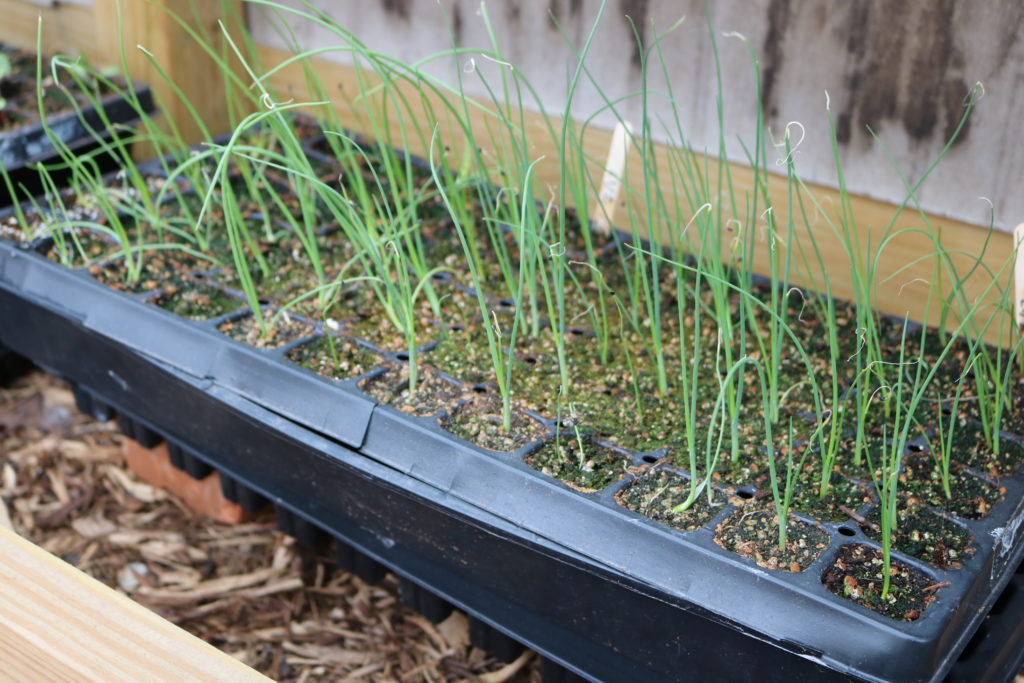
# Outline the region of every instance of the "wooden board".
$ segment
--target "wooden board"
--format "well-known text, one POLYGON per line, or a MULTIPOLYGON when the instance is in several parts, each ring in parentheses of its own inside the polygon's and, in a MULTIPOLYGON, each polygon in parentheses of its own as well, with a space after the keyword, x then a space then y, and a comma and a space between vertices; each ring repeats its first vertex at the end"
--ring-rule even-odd
POLYGON ((269 681, 262 675, 13 533, 0 525, 0 681, 233 681, 269 681))
POLYGON ((44 53, 73 55, 84 54, 92 61, 105 55, 105 48, 96 38, 96 25, 93 8, 76 5, 58 4, 52 7, 42 8, 36 5, 18 0, 4 0, 0 5, 0 42, 17 47, 35 51, 37 46, 37 27, 42 20, 42 47, 44 53))
MULTIPOLYGON (((971 222, 988 222, 988 205, 977 198, 983 194, 995 202, 997 227, 1007 232, 1024 218, 1024 194, 1017 190, 1024 167, 1021 121, 1024 117, 1024 4, 1018 0, 975 2, 907 2, 903 0, 832 2, 825 0, 716 0, 705 4, 699 0, 608 0, 586 63, 610 100, 636 92, 641 79, 638 39, 648 46, 682 18, 682 23, 659 43, 685 136, 693 148, 718 150, 716 65, 706 15, 713 24, 722 76, 727 157, 740 163, 747 159, 738 138, 751 142, 760 98, 767 127, 778 139, 789 121, 801 121, 807 134, 797 160, 804 177, 826 185, 836 183, 825 108, 828 91, 849 186, 854 193, 894 202, 902 201, 902 187, 883 150, 866 129, 871 125, 908 177, 918 177, 941 150, 964 111, 964 100, 976 82, 982 82, 986 92, 966 130, 919 194, 927 210, 971 222), (758 60, 756 67, 739 35, 744 37, 758 60)), ((583 46, 602 0, 519 0, 486 4, 491 30, 503 56, 531 81, 548 110, 560 112, 576 57, 570 45, 583 46)), ((362 4, 356 12, 337 0, 307 1, 373 48, 409 63, 450 48, 491 49, 492 41, 477 0, 394 0, 362 4)), ((660 122, 673 120, 658 56, 652 54, 648 69, 653 135, 668 140, 660 122)), ((253 10, 249 18, 259 43, 286 48, 276 14, 253 10)), ((304 20, 292 22, 299 42, 305 50, 337 45, 339 39, 322 26, 304 20)), ((598 112, 605 102, 586 78, 573 96, 573 115, 580 120, 598 112)), ((630 97, 617 105, 626 117, 639 122, 640 98, 630 97)), ((430 65, 433 73, 451 79, 455 69, 447 58, 430 65)), ((495 84, 498 68, 477 57, 478 68, 495 84)), ((476 74, 464 76, 471 93, 485 94, 476 74)), ((348 54, 338 52, 325 55, 350 64, 348 54)), ((606 114, 596 122, 610 128, 615 122, 606 114)))
POLYGON ((177 123, 184 139, 190 144, 200 140, 200 128, 192 118, 184 100, 151 63, 138 46, 149 51, 170 80, 180 89, 215 135, 229 126, 229 115, 224 92, 224 79, 212 59, 194 44, 185 28, 174 18, 175 14, 192 28, 211 37, 217 51, 222 48, 218 19, 232 27, 241 15, 241 0, 220 0, 205 2, 190 0, 95 0, 91 7, 59 3, 45 9, 23 0, 0 0, 0 42, 35 51, 38 24, 42 21, 42 47, 45 54, 84 55, 95 65, 120 65, 122 43, 128 68, 132 77, 150 85, 160 108, 177 123), (121 12, 120 26, 117 8, 119 3, 121 12))
MULTIPOLYGON (((956 220, 906 211, 895 224, 904 235, 888 243, 878 258, 876 307, 889 314, 938 322, 937 304, 925 315, 930 288, 944 296, 950 291, 949 282, 937 281, 931 242, 921 231, 928 225, 941 235, 945 248, 959 253, 954 260, 962 271, 968 270, 988 237, 983 228, 956 220)), ((201 115, 212 130, 224 130, 227 119, 223 96, 223 82, 196 48, 187 48, 191 41, 163 9, 191 16, 191 0, 121 0, 126 45, 144 44, 199 106, 201 115)), ((98 33, 109 54, 117 46, 115 0, 97 0, 91 18, 81 14, 84 8, 60 6, 44 11, 56 34, 64 30, 68 45, 94 46, 98 33)), ((331 99, 343 125, 360 133, 373 135, 361 110, 351 103, 360 86, 353 69, 343 64, 318 59, 316 69, 321 80, 331 88, 331 99)), ((813 229, 837 297, 851 298, 849 261, 839 240, 821 219, 813 229)), ((877 244, 893 216, 893 205, 858 195, 852 202, 859 242, 877 244)), ((965 287, 968 301, 976 300, 987 286, 986 271, 998 272, 1008 260, 1013 248, 1012 237, 1004 233, 993 234, 975 276, 965 287)), ((196 139, 196 129, 183 105, 135 50, 128 66, 137 77, 149 78, 168 111, 186 131, 186 139, 196 139)), ((557 149, 549 141, 540 114, 527 113, 526 125, 535 143, 530 156, 547 158, 535 169, 542 182, 554 187, 558 180, 557 149)), ((6 0, 0 7, 11 7, 10 20, 0 26, 0 40, 33 34, 36 8, 17 0, 6 0)), ((303 73, 297 67, 280 71, 273 80, 281 99, 311 100, 303 73)), ((593 160, 590 171, 599 181, 601 161, 607 157, 611 131, 591 126, 584 141, 585 153, 593 160)), ((740 163, 728 164, 740 201, 753 193, 754 173, 740 163)), ((201 3, 201 14, 192 19, 209 32, 219 31, 215 21, 222 13, 220 3, 201 3)), ((778 225, 785 225, 786 187, 777 177, 769 183, 778 225)), ((840 203, 836 189, 811 183, 813 193, 834 218, 840 203)), ((289 56, 284 50, 266 46, 260 48, 260 58, 267 69, 289 56)), ((797 283, 812 290, 820 286, 820 275, 796 276, 797 283)), ((670 178, 664 145, 659 145, 659 178, 670 178)), ((451 128, 441 125, 446 144, 457 149, 461 141, 451 128)), ((755 256, 755 270, 767 271, 764 242, 755 256)), ((411 150, 425 155, 424 145, 413 140, 411 150)), ((393 19, 397 31, 406 30, 403 18, 393 19)), ((483 115, 473 111, 474 126, 482 125, 483 115)), ((684 226, 691 216, 679 215, 674 223, 684 226)), ((627 160, 627 169, 638 164, 635 152, 627 160)), ((806 233, 797 235, 802 247, 808 248, 806 233)), ((634 208, 642 208, 642 197, 633 195, 634 208)), ((988 339, 996 340, 998 325, 993 325, 988 339)), ((709 164, 713 175, 718 164, 713 158, 709 164)), ((1004 340, 1013 326, 1006 323, 1004 340)), ((1011 273, 1005 270, 1007 288, 1011 273)), ((389 124, 394 128, 393 108, 389 124)), ((315 37, 299 35, 300 40, 315 37)))
POLYGON ((229 116, 223 74, 211 56, 198 47, 181 22, 205 37, 218 54, 225 48, 218 20, 231 27, 240 14, 241 0, 229 0, 198 2, 190 0, 94 0, 94 9, 99 41, 107 48, 106 63, 119 64, 122 44, 128 69, 132 77, 149 84, 156 96, 159 107, 177 126, 184 141, 191 144, 202 140, 201 127, 193 118, 187 100, 214 136, 229 126, 229 116), (155 67, 143 50, 151 54, 159 69, 155 67), (120 4, 120 25, 117 17, 120 4))

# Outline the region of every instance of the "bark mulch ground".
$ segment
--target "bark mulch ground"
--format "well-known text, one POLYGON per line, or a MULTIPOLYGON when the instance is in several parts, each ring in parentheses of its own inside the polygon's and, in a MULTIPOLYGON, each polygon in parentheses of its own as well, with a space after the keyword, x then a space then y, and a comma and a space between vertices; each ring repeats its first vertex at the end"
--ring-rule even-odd
POLYGON ((368 585, 353 575, 336 570, 330 557, 300 548, 292 539, 276 531, 272 515, 239 525, 224 525, 199 516, 169 494, 137 480, 125 466, 115 425, 100 423, 78 413, 66 384, 41 372, 33 372, 0 389, 0 523, 270 677, 284 682, 318 680, 539 682, 539 661, 530 651, 512 663, 499 662, 469 644, 466 617, 457 612, 437 626, 398 603, 396 579, 390 575, 379 585, 368 585))

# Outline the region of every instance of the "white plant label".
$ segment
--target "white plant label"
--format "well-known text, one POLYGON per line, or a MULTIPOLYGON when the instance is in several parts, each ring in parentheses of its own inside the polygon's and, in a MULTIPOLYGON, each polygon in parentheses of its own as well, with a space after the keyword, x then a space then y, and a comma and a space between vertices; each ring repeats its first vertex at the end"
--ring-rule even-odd
POLYGON ((632 128, 628 122, 624 124, 621 120, 615 125, 598 196, 599 204, 592 213, 594 227, 596 231, 607 235, 610 231, 610 224, 613 219, 616 203, 621 190, 621 180, 625 167, 626 158, 628 150, 628 139, 627 135, 632 133, 632 128))

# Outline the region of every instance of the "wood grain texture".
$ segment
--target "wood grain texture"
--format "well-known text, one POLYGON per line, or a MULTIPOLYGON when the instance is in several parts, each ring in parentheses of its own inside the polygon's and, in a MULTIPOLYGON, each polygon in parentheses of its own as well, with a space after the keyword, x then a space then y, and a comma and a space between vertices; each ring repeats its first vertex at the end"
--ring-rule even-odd
POLYGON ((42 42, 43 52, 49 54, 85 54, 91 61, 104 56, 104 48, 96 39, 96 26, 92 8, 77 5, 61 4, 45 8, 19 0, 3 0, 0 4, 0 42, 24 49, 35 50, 37 46, 37 27, 42 21, 42 42))
MULTIPOLYGON (((987 91, 962 136, 919 194, 927 211, 974 223, 988 223, 988 205, 977 197, 988 196, 996 206, 996 226, 1007 232, 1024 218, 1024 194, 1016 189, 1024 168, 1021 121, 1024 117, 1024 4, 1017 0, 907 2, 903 0, 868 0, 840 3, 829 0, 719 0, 708 3, 721 62, 727 158, 743 163, 746 156, 736 137, 752 140, 758 99, 755 75, 759 75, 767 128, 778 138, 789 121, 801 121, 807 133, 796 163, 805 178, 824 185, 836 185, 825 107, 827 90, 838 129, 841 153, 851 192, 898 204, 903 188, 882 147, 887 148, 908 177, 918 178, 942 148, 964 111, 964 99, 979 80, 987 91), (759 59, 756 68, 739 36, 744 36, 759 59), (866 128, 870 125, 879 136, 877 142, 866 128)), ((587 63, 610 99, 636 92, 640 76, 637 37, 646 46, 683 16, 682 26, 660 43, 686 137, 694 149, 717 149, 716 68, 702 0, 609 0, 587 63)), ((566 39, 581 47, 597 14, 600 0, 524 0, 486 4, 501 53, 535 85, 547 110, 560 112, 575 56, 566 39)), ((453 45, 482 50, 492 45, 476 0, 413 0, 362 4, 357 12, 349 11, 350 3, 314 0, 314 4, 373 48, 411 63, 453 45)), ((659 65, 654 61, 650 105, 655 134, 668 141, 657 122, 671 114, 659 65)), ((252 9, 249 24, 260 43, 284 48, 274 16, 252 9)), ((593 84, 584 80, 573 97, 573 117, 585 119, 605 104, 593 84)), ((307 49, 337 44, 329 32, 307 21, 295 21, 298 40, 307 49)), ((619 105, 625 117, 638 122, 640 103, 635 96, 619 105)), ((454 68, 448 59, 431 64, 431 72, 451 80, 454 68)), ((493 80, 497 68, 477 58, 479 70, 493 80)), ((466 85, 481 95, 483 86, 475 76, 467 76, 466 85)), ((598 121, 609 129, 614 123, 607 114, 598 121)), ((345 52, 324 55, 347 61, 345 52)))
MULTIPOLYGON (((918 173, 955 118, 957 108, 947 101, 931 111, 936 118, 930 124, 924 112, 911 113, 907 90, 912 84, 904 72, 940 50, 933 45, 886 49, 881 37, 868 31, 863 43, 846 48, 848 54, 857 54, 856 65, 835 64, 836 38, 851 33, 814 0, 759 1, 739 7, 733 2, 715 3, 712 10, 718 26, 746 25, 767 13, 781 20, 755 22, 747 38, 767 55, 760 65, 766 108, 771 121, 780 122, 796 116, 788 107, 812 91, 824 101, 820 90, 803 87, 817 69, 850 87, 831 91, 831 105, 840 123, 854 204, 855 226, 862 244, 876 244, 893 217, 892 198, 902 199, 900 179, 880 168, 867 169, 857 155, 863 153, 886 165, 880 149, 866 149, 858 131, 871 116, 890 116, 872 102, 862 99, 857 84, 866 78, 877 86, 881 66, 867 63, 883 52, 903 66, 887 76, 886 87, 899 102, 890 104, 900 132, 917 140, 913 149, 892 147, 897 158, 910 159, 911 176, 918 173), (794 37, 806 34, 821 53, 804 53, 794 37), (796 44, 777 55, 774 46, 796 44), (779 62, 795 55, 784 69, 779 62)), ((986 240, 985 229, 941 214, 976 215, 975 211, 948 211, 922 194, 923 206, 936 210, 923 216, 906 210, 895 224, 905 234, 889 243, 878 257, 878 308, 893 315, 924 319, 929 287, 945 295, 950 284, 936 279, 931 243, 920 231, 927 227, 941 234, 944 247, 959 253, 954 260, 966 271, 986 240)), ((226 119, 222 80, 162 8, 188 14, 189 0, 122 0, 126 45, 145 44, 179 85, 189 93, 212 130, 223 130, 226 119)), ((557 110, 557 93, 564 85, 565 46, 551 30, 548 12, 557 18, 572 41, 580 41, 594 13, 590 0, 546 3, 530 0, 513 9, 514 3, 493 10, 499 39, 513 59, 543 63, 546 68, 538 85, 557 110)), ((992 129, 991 119, 974 120, 966 143, 956 147, 949 163, 954 175, 938 184, 938 197, 962 206, 987 207, 976 196, 990 178, 996 178, 994 201, 1006 216, 1007 202, 1024 202, 1024 195, 1009 190, 1017 166, 1024 168, 1024 145, 1012 145, 999 138, 1000 154, 992 154, 992 144, 978 146, 980 131, 992 129), (972 158, 968 173, 958 155, 972 158), (993 160, 981 165, 976 157, 993 160)), ((444 48, 447 32, 435 29, 440 16, 434 2, 404 1, 370 5, 341 17, 346 25, 375 39, 375 46, 408 61, 424 56, 427 47, 444 48)), ((612 84, 635 82, 634 51, 621 35, 623 16, 644 17, 662 26, 668 23, 663 4, 624 1, 610 3, 609 17, 599 30, 593 68, 612 84)), ((342 124, 360 133, 372 133, 363 108, 351 105, 360 85, 351 66, 319 59, 316 72, 328 87, 342 124)), ((821 159, 821 131, 808 124, 807 138, 798 151, 798 168, 804 177, 820 181, 811 185, 814 195, 834 218, 840 200, 821 159)), ((709 72, 707 31, 691 25, 685 41, 667 57, 673 78, 706 78, 709 72)), ((848 258, 831 230, 822 219, 813 227, 837 297, 850 297, 848 258)), ((1011 273, 1004 267, 1014 247, 1009 233, 993 234, 975 276, 966 289, 969 301, 980 296, 988 284, 985 272, 1003 272, 1008 288, 1011 273)), ((704 87, 686 90, 683 113, 697 146, 712 131, 714 99, 704 87)), ((541 115, 528 112, 526 126, 536 143, 531 155, 548 159, 536 168, 540 180, 553 186, 558 182, 557 149, 549 143, 541 115)), ((727 95, 751 91, 752 68, 745 50, 723 49, 722 66, 728 76, 727 95)), ((480 21, 465 0, 454 0, 448 5, 454 36, 461 44, 482 44, 480 21)), ((188 128, 189 114, 134 51, 129 66, 137 76, 149 77, 166 109, 181 126, 188 128)), ((293 68, 279 72, 273 80, 281 99, 311 100, 302 70, 293 68)), ((610 131, 593 125, 584 139, 584 149, 593 161, 590 171, 597 180, 610 143, 610 131)), ((94 22, 109 51, 118 45, 113 0, 96 0, 94 22)), ((1023 49, 1012 35, 991 55, 996 83, 1017 77, 1006 61, 1023 49)), ((740 199, 753 193, 753 172, 735 159, 728 164, 740 199)), ((296 39, 305 47, 330 44, 324 33, 307 22, 297 26, 296 39)), ((728 129, 749 129, 750 111, 734 106, 726 111, 725 124, 728 129)), ((785 184, 774 178, 769 182, 778 224, 784 224, 785 184)), ((220 4, 205 2, 196 23, 214 35, 220 4)), ((274 42, 268 18, 253 10, 248 14, 256 36, 274 42)), ((264 45, 259 54, 267 69, 286 58, 287 51, 264 45)), ((1024 114, 1024 86, 1001 105, 999 116, 1008 116, 1019 106, 1024 114)), ((942 25, 944 15, 918 16, 916 9, 900 15, 907 23, 942 25)), ((447 120, 440 123, 445 142, 456 150, 462 142, 447 120)), ((584 110, 596 106, 595 94, 584 85, 578 97, 584 110)), ((16 11, 13 24, 25 25, 25 3, 6 0, 16 11)), ((670 178, 663 145, 659 147, 659 178, 670 178)), ((89 39, 80 26, 68 26, 69 42, 89 39)), ((806 287, 817 288, 821 277, 811 274, 796 279, 806 287)), ((755 269, 766 272, 764 245, 755 255, 755 269)), ((993 22, 987 8, 964 22, 993 22)), ((689 0, 682 9, 701 19, 699 4, 689 0)), ((452 65, 436 63, 427 70, 443 76, 452 65)), ((57 8, 66 18, 83 8, 57 8)), ((414 139, 411 150, 424 155, 424 145, 414 139)), ((394 108, 387 109, 391 127, 397 126, 394 108)), ((627 170, 638 163, 635 153, 627 159, 627 170)), ((642 196, 626 194, 640 209, 642 196)), ((949 35, 945 44, 962 40, 961 34, 949 35)), ((690 217, 681 214, 674 223, 684 226, 690 217)), ((927 320, 939 319, 934 302, 927 320)), ((1006 16, 1006 26, 1016 25, 1013 12, 1006 16)), ((480 61, 481 71, 500 67, 480 61)), ((482 125, 483 117, 475 113, 474 125, 482 125)), ((641 40, 652 40, 642 27, 641 40)), ((954 62, 946 71, 960 73, 954 62)), ((797 237, 806 249, 806 234, 797 237)), ((713 175, 717 162, 709 161, 713 175)))
POLYGON ((4 528, 0 529, 0 681, 259 681, 269 680, 246 666, 4 528))
POLYGON ((174 19, 175 14, 194 30, 207 36, 213 49, 219 51, 224 47, 218 20, 233 28, 242 14, 242 0, 213 0, 201 2, 186 0, 95 0, 91 7, 59 3, 46 9, 22 0, 0 0, 0 42, 27 49, 36 49, 37 24, 42 21, 42 46, 45 54, 85 55, 96 65, 120 64, 122 44, 128 69, 132 77, 151 86, 160 109, 177 124, 184 139, 190 143, 201 140, 200 128, 182 98, 150 62, 138 46, 149 51, 168 77, 190 101, 214 136, 230 125, 223 75, 213 59, 195 44, 185 28, 174 19), (120 24, 117 9, 119 3, 121 12, 120 24))
POLYGON ((183 97, 188 100, 212 135, 217 135, 229 126, 229 114, 223 75, 214 59, 198 45, 176 16, 205 39, 218 55, 224 48, 224 38, 218 22, 223 21, 228 27, 235 26, 235 17, 241 17, 241 0, 213 0, 206 2, 187 0, 95 0, 94 8, 97 37, 106 50, 104 57, 107 63, 119 64, 123 44, 128 71, 133 78, 149 84, 162 111, 178 128, 183 139, 190 144, 204 139, 202 128, 192 115, 183 97), (139 46, 149 52, 166 77, 162 76, 139 46), (180 95, 171 84, 175 84, 184 97, 180 95), (120 4, 120 23, 118 17, 118 4, 120 4))
MULTIPOLYGON (((941 295, 949 291, 949 282, 936 278, 934 259, 927 256, 935 250, 925 232, 939 233, 945 248, 956 253, 953 260, 963 274, 978 257, 984 265, 966 285, 967 300, 980 298, 992 280, 985 272, 1001 273, 1002 287, 1011 287, 1012 267, 1009 260, 1013 247, 1011 235, 1001 232, 989 233, 985 228, 952 219, 905 210, 895 223, 901 235, 889 241, 878 256, 876 309, 898 316, 908 315, 913 320, 938 321, 937 303, 933 302, 927 317, 928 289, 934 285, 941 295), (987 237, 989 244, 982 254, 987 237)), ((366 118, 366 103, 351 104, 361 87, 354 68, 341 64, 319 61, 315 69, 321 80, 331 89, 332 102, 342 125, 356 132, 373 135, 366 118)), ((828 272, 835 297, 852 298, 849 261, 840 240, 809 204, 815 239, 828 272)), ((856 195, 851 201, 859 242, 877 245, 897 210, 891 203, 856 195)), ((545 158, 534 169, 541 182, 555 188, 559 180, 558 153, 539 114, 526 113, 525 125, 532 142, 531 159, 545 158)), ((591 162, 589 173, 599 183, 612 136, 609 130, 591 127, 584 136, 583 146, 591 162)), ((271 80, 282 99, 294 98, 300 102, 313 100, 300 69, 290 67, 278 71, 271 80)), ((450 146, 458 159, 463 136, 451 128, 451 122, 423 111, 408 117, 429 133, 436 119, 439 126, 441 144, 450 146)), ((831 187, 812 184, 808 185, 825 213, 836 221, 841 203, 839 193, 831 187)), ((778 226, 786 224, 787 193, 784 179, 773 175, 768 182, 778 226)), ((754 193, 754 172, 747 166, 730 162, 729 168, 738 197, 743 198, 754 193)), ((262 47, 260 56, 268 70, 288 58, 290 53, 271 47, 262 47)), ((658 175, 665 183, 670 176, 665 145, 657 145, 658 175)), ((766 243, 761 239, 755 257, 755 272, 768 272, 766 243)), ((812 289, 820 289, 820 275, 797 275, 796 282, 812 289)), ((633 211, 642 221, 644 214, 642 193, 632 192, 633 211)), ((409 149, 422 156, 428 152, 425 145, 413 135, 409 149)), ((485 116, 472 108, 470 116, 476 129, 482 130, 485 116)), ((795 235, 796 243, 807 251, 811 247, 805 231, 795 235)), ((387 110, 389 127, 396 129, 399 122, 393 107, 387 110)), ((673 226, 678 230, 689 221, 690 215, 676 216, 673 226)), ((634 148, 627 159, 627 169, 640 163, 634 148)), ((719 162, 713 158, 707 161, 712 178, 716 174, 719 162)), ((398 84, 408 97, 414 94, 409 84, 398 84)), ((996 323, 987 338, 997 340, 996 323)), ((436 98, 428 98, 436 111, 440 111, 436 98)))

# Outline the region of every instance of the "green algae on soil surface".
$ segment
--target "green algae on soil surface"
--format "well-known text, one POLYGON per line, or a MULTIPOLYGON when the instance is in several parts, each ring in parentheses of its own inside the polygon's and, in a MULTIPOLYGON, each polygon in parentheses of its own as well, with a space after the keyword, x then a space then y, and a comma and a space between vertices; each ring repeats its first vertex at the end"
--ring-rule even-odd
POLYGON ((585 491, 594 491, 602 489, 624 477, 632 463, 629 456, 618 450, 598 443, 590 436, 576 434, 568 430, 561 430, 558 439, 549 441, 526 457, 526 464, 575 488, 585 491))
POLYGON ((725 493, 716 489, 712 489, 712 501, 709 502, 706 490, 701 492, 686 510, 676 510, 677 506, 686 501, 691 491, 691 480, 682 473, 670 467, 656 465, 640 470, 633 481, 616 495, 617 502, 627 509, 682 531, 694 531, 705 526, 723 510, 728 502, 725 493))

